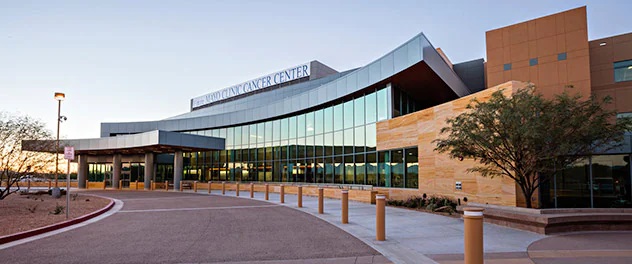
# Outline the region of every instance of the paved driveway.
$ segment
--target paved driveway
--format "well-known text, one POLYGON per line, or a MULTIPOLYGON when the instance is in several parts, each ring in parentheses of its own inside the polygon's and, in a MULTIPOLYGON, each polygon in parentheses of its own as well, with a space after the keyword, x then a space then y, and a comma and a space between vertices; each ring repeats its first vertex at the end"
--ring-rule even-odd
POLYGON ((0 251, 0 257, 4 263, 179 263, 250 262, 268 260, 272 263, 381 263, 389 262, 383 256, 359 240, 336 227, 306 213, 277 204, 247 199, 214 195, 210 196, 186 193, 168 192, 91 191, 92 194, 105 196, 121 200, 124 204, 121 210, 103 220, 69 231, 5 249, 0 251))

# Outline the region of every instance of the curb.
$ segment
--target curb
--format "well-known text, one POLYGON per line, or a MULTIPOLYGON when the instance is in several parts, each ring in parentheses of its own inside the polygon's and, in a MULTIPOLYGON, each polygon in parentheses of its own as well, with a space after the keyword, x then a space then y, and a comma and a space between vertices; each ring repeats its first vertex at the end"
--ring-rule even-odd
POLYGON ((112 208, 115 204, 114 200, 110 199, 110 202, 107 206, 89 214, 84 215, 77 218, 54 224, 30 230, 0 237, 0 245, 22 239, 38 235, 63 228, 83 222, 98 216, 106 212, 112 208))

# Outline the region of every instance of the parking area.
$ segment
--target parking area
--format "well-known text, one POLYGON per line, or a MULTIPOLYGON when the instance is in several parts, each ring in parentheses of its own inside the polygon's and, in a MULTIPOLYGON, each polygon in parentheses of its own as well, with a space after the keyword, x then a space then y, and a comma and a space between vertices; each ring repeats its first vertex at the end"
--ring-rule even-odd
POLYGON ((309 214, 282 205, 260 201, 223 196, 168 192, 90 191, 89 194, 104 196, 120 200, 125 204, 118 212, 100 221, 73 230, 1 250, 2 259, 8 263, 200 263, 271 261, 270 263, 388 263, 387 259, 361 241, 338 228, 309 214))

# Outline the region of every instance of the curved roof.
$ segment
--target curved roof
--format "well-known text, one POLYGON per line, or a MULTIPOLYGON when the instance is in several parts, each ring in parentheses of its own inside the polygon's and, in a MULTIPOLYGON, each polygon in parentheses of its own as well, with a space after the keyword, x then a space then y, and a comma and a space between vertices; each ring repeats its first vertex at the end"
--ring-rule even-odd
MULTIPOLYGON (((430 43, 422 32, 410 40, 378 59, 347 74, 339 74, 338 78, 333 79, 321 84, 315 80, 308 82, 316 85, 304 90, 295 89, 301 92, 288 97, 275 98, 262 105, 258 105, 225 111, 212 112, 212 110, 196 113, 202 109, 168 119, 156 121, 139 122, 101 123, 101 136, 106 137, 112 134, 129 133, 137 133, 154 130, 181 131, 206 129, 217 127, 223 127, 255 122, 261 120, 272 119, 277 117, 307 110, 336 100, 363 90, 388 79, 403 71, 421 63, 427 65, 456 96, 461 97, 471 93, 464 83, 444 60, 430 43)), ((298 86, 308 84, 294 84, 298 86)))

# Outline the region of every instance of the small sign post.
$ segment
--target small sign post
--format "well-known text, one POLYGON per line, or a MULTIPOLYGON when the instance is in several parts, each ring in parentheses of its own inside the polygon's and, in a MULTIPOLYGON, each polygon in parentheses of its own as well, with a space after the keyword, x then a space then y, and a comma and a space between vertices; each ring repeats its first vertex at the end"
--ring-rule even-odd
POLYGON ((70 146, 71 147, 66 146, 68 147, 64 147, 64 157, 67 161, 68 164, 67 169, 67 177, 66 196, 67 200, 66 209, 66 219, 70 218, 69 217, 69 213, 70 193, 70 164, 73 159, 74 161, 74 147, 70 146))

